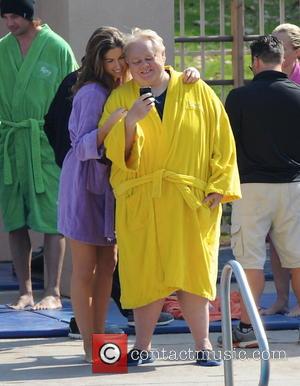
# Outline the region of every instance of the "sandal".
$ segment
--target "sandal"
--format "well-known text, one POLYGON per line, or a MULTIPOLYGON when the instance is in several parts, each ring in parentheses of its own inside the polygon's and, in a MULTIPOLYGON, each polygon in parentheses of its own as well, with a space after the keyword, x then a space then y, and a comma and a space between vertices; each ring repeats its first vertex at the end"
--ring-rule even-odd
POLYGON ((152 363, 153 363, 155 359, 151 351, 137 349, 133 347, 127 354, 127 366, 138 366, 143 364, 152 363))
POLYGON ((196 365, 207 367, 219 366, 223 364, 223 362, 220 358, 216 358, 215 354, 212 350, 206 349, 204 350, 200 350, 196 352, 196 365))

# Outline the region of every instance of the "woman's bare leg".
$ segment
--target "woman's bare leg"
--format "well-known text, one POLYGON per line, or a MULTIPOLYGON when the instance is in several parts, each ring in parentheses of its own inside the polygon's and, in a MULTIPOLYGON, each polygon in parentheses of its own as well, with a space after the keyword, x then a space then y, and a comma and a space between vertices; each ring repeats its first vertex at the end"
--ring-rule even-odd
POLYGON ((116 246, 99 246, 97 250, 98 250, 98 255, 96 268, 94 276, 93 289, 92 305, 93 309, 93 333, 105 333, 105 322, 107 315, 107 311, 111 295, 112 287, 113 273, 116 266, 117 258, 117 250, 116 246))
POLYGON ((93 281, 94 273, 98 257, 97 250, 97 246, 85 244, 75 240, 70 240, 70 243, 72 255, 72 265, 73 267, 71 281, 71 297, 72 305, 76 321, 83 339, 84 350, 85 350, 87 360, 91 360, 93 326, 93 313, 90 298, 92 296, 93 286, 93 281))

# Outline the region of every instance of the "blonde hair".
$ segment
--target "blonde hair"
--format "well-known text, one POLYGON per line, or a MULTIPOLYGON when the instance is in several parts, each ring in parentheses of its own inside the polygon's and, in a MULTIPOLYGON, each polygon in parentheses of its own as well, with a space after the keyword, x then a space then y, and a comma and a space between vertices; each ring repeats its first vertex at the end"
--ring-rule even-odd
POLYGON ((156 50, 161 50, 164 55, 165 53, 165 48, 163 40, 156 32, 150 29, 142 29, 136 27, 136 28, 132 29, 132 30, 131 34, 127 35, 126 38, 124 50, 125 56, 127 56, 128 50, 132 44, 140 40, 151 41, 156 50))
POLYGON ((296 25, 288 23, 278 25, 272 32, 272 35, 276 35, 279 33, 285 33, 288 37, 289 38, 294 49, 296 49, 300 48, 300 28, 296 25))

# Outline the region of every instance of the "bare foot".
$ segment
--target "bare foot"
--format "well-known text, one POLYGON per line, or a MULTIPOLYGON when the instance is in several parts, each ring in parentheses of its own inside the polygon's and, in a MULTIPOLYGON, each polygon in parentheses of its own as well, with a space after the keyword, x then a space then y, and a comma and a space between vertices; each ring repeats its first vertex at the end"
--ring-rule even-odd
POLYGON ((16 302, 9 305, 8 306, 16 310, 23 310, 27 307, 31 307, 34 305, 33 296, 30 294, 23 294, 25 295, 21 295, 16 302))
POLYGON ((91 364, 93 363, 92 356, 89 354, 85 354, 84 357, 84 361, 91 364))
POLYGON ((62 304, 59 296, 47 295, 49 296, 46 296, 40 301, 33 306, 33 309, 36 310, 46 310, 50 309, 50 310, 62 308, 62 304))
POLYGON ((297 305, 292 308, 287 314, 288 317, 296 317, 300 316, 300 307, 298 303, 297 305))
POLYGON ((88 344, 84 344, 84 350, 85 354, 84 357, 84 361, 88 363, 93 363, 92 354, 92 349, 88 344))
POLYGON ((266 309, 262 309, 262 307, 259 311, 260 315, 269 315, 280 314, 284 314, 288 312, 288 307, 286 303, 279 302, 275 302, 272 306, 266 309))

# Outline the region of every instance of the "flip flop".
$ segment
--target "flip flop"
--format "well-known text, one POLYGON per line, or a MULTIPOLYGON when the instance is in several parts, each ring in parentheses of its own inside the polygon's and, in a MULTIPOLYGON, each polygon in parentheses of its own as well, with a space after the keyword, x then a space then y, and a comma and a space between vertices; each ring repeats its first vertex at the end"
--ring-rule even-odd
POLYGON ((197 351, 196 356, 196 365, 206 367, 210 367, 219 366, 223 364, 223 361, 215 356, 215 353, 211 350, 205 349, 207 350, 201 350, 197 351))

